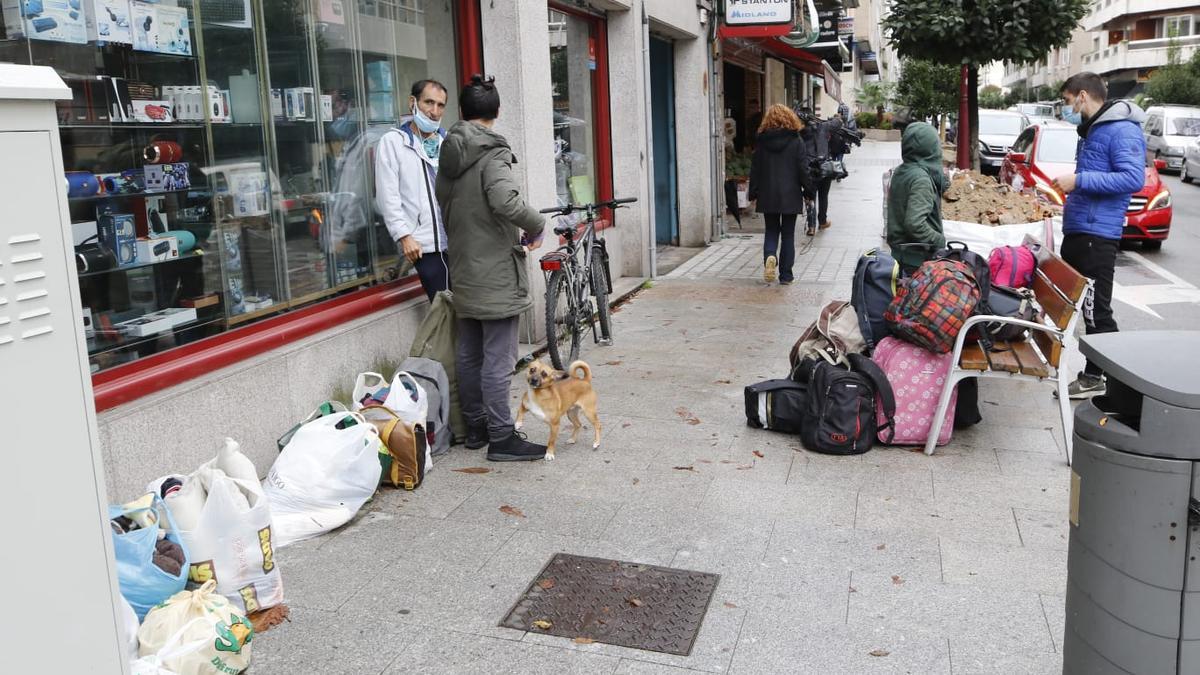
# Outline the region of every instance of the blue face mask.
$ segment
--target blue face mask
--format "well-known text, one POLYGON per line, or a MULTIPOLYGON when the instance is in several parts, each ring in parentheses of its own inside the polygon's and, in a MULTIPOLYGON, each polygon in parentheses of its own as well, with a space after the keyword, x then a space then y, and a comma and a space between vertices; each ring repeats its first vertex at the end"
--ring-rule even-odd
POLYGON ((1076 126, 1082 124, 1082 114, 1076 111, 1072 108, 1065 108, 1062 113, 1062 117, 1063 121, 1076 126))
POLYGON ((418 108, 415 105, 412 109, 413 120, 419 130, 423 133, 430 134, 436 132, 440 127, 440 123, 429 118, 418 108))

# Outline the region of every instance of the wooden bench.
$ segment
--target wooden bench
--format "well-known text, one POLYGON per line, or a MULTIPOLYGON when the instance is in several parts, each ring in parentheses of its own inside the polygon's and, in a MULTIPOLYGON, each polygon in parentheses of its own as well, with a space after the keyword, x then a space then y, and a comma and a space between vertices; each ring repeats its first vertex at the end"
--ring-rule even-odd
MULTIPOLYGON (((1067 385, 1071 374, 1062 371, 1078 348, 1075 332, 1093 282, 1078 272, 1049 249, 1038 246, 1034 247, 1038 268, 1031 288, 1043 312, 1040 319, 1032 322, 991 315, 975 315, 968 319, 956 341, 952 368, 940 397, 931 429, 940 429, 948 411, 950 398, 958 382, 967 377, 986 377, 1046 381, 1056 384, 1068 465, 1071 461, 1073 413, 1067 393, 1067 385), (995 343, 987 353, 979 343, 965 344, 969 328, 977 324, 992 322, 1023 326, 1029 330, 1023 340, 995 343)), ((933 455, 938 435, 931 434, 925 448, 926 455, 933 455)))

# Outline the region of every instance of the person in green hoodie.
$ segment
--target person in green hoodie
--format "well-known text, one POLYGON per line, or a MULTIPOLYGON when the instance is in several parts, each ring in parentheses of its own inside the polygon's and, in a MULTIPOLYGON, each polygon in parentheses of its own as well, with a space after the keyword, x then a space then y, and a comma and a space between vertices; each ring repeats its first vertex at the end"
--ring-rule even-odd
POLYGON ((542 459, 547 447, 529 442, 515 427, 509 403, 510 380, 517 360, 519 316, 532 306, 526 259, 528 252, 541 246, 545 219, 524 201, 512 165, 517 161, 506 139, 493 129, 501 101, 493 79, 475 75, 462 91, 459 99, 462 120, 451 128, 442 144, 435 193, 443 212, 449 246, 447 251, 457 322, 456 368, 462 410, 468 426, 466 447, 474 450, 488 445, 488 461, 517 461, 542 459))
POLYGON ((887 239, 894 258, 899 262, 904 273, 909 274, 931 257, 935 251, 945 246, 941 214, 941 196, 948 185, 942 169, 942 153, 937 131, 925 122, 913 122, 905 128, 902 138, 902 164, 893 172, 887 196, 887 239))

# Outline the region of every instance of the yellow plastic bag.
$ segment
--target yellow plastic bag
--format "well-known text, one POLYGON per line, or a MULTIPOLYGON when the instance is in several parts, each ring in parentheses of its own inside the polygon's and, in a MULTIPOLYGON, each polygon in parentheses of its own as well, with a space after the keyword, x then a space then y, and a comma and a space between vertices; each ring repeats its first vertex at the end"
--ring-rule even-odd
POLYGON ((138 633, 139 655, 143 657, 158 655, 163 657, 161 667, 179 675, 238 675, 250 666, 253 629, 248 619, 236 610, 225 597, 216 592, 216 581, 208 581, 197 590, 179 592, 149 611, 138 633), (188 645, 188 649, 165 650, 169 643, 188 645))

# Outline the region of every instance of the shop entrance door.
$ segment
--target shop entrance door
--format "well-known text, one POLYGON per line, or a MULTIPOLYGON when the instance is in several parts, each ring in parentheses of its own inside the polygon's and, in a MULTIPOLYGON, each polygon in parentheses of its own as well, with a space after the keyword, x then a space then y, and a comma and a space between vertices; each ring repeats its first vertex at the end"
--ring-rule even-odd
POLYGON ((673 43, 652 37, 650 43, 651 110, 654 160, 654 166, 656 243, 666 245, 677 244, 679 239, 676 149, 676 133, 673 43))

